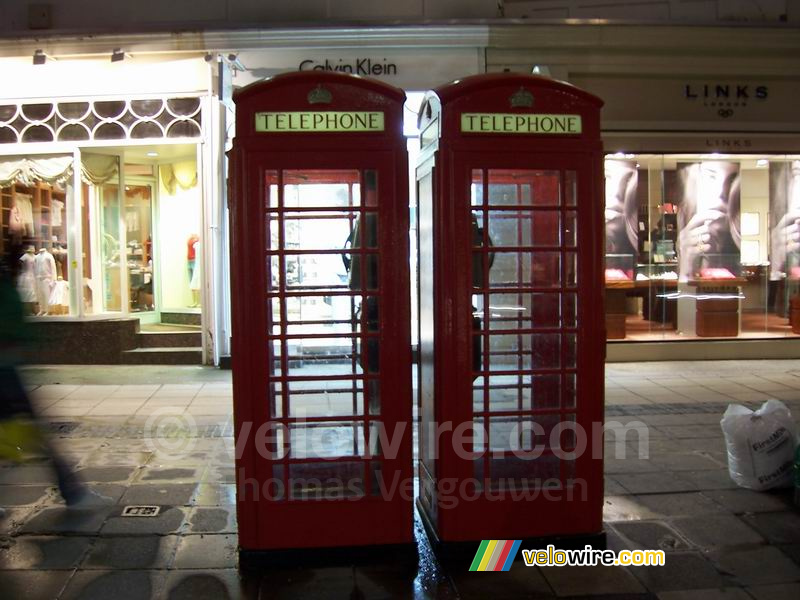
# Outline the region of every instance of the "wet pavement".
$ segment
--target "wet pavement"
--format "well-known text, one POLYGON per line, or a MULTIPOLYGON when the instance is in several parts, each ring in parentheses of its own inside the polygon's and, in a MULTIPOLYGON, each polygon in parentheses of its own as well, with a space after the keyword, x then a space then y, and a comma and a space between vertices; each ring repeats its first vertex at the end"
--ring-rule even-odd
POLYGON ((0 505, 8 510, 0 522, 0 600, 102 599, 371 598, 581 598, 737 599, 778 600, 800 597, 800 511, 792 506, 791 492, 759 493, 737 488, 729 479, 719 419, 730 401, 754 407, 769 397, 781 399, 800 416, 800 361, 728 361, 700 363, 632 363, 607 366, 607 420, 646 423, 649 435, 649 456, 641 457, 630 439, 625 458, 615 458, 616 445, 607 445, 605 524, 610 549, 664 549, 667 559, 664 567, 526 567, 518 560, 507 573, 474 573, 437 563, 417 522, 418 565, 393 562, 311 568, 277 568, 246 574, 238 570, 230 378, 229 372, 192 367, 80 367, 38 367, 27 370, 27 381, 59 448, 95 490, 114 499, 114 505, 87 511, 66 510, 58 495, 48 465, 36 462, 0 467, 0 505), (198 433, 189 441, 169 436, 169 420, 164 420, 163 437, 145 435, 159 419, 176 415, 192 420, 198 433), (122 517, 124 506, 158 505, 158 517, 122 517))

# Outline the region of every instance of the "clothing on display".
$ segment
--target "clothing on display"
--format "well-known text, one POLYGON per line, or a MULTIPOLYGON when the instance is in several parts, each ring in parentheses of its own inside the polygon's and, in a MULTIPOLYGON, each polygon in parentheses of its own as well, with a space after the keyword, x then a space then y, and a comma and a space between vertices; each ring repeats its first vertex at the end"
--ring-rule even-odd
POLYGON ((37 301, 39 305, 39 314, 42 315, 49 313, 49 301, 56 278, 56 266, 54 258, 47 249, 41 248, 36 256, 34 265, 34 269, 36 280, 36 291, 37 301))
POLYGON ((69 307, 69 283, 59 276, 53 287, 49 299, 50 311, 56 314, 64 314, 68 313, 69 307))
MULTIPOLYGON (((190 283, 190 289, 193 291, 200 291, 200 268, 193 268, 193 271, 190 283)), ((193 246, 194 255, 196 256, 200 254, 200 242, 196 241, 193 246)))
POLYGON ((18 220, 26 235, 30 236, 34 236, 34 226, 32 196, 25 194, 17 193, 14 198, 15 205, 12 208, 15 220, 18 220))
POLYGON ((195 269, 196 259, 196 255, 195 244, 200 240, 196 234, 192 234, 187 241, 187 266, 190 283, 193 279, 195 269))
POLYGON ((51 225, 54 227, 58 227, 62 226, 63 222, 62 213, 64 207, 64 203, 58 200, 54 199, 51 202, 51 225))
POLYGON ((36 259, 33 247, 30 247, 20 258, 21 266, 20 273, 17 282, 18 291, 23 303, 31 303, 36 302, 36 282, 34 264, 36 259))

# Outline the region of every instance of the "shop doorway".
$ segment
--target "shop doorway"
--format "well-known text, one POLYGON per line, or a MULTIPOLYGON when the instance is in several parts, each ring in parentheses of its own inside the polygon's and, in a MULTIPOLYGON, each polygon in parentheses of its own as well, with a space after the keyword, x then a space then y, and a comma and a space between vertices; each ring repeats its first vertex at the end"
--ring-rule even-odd
POLYGON ((198 175, 197 145, 192 144, 89 149, 82 153, 82 160, 104 163, 106 176, 94 182, 83 184, 84 254, 84 313, 89 314, 118 314, 138 317, 144 331, 155 330, 163 333, 166 329, 200 328, 202 316, 202 193, 198 175))

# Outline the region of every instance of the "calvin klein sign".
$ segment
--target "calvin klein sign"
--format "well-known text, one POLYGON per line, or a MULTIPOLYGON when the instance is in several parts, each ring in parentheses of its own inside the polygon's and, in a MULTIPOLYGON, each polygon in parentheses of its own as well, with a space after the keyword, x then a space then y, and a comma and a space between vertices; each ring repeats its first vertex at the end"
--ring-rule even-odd
POLYGON ((368 58, 354 58, 347 62, 341 58, 337 60, 331 60, 326 58, 322 61, 318 61, 311 59, 306 59, 300 62, 298 69, 301 71, 311 70, 322 71, 330 71, 369 76, 386 76, 398 74, 397 64, 389 62, 384 58, 379 60, 368 58))
POLYGON ((747 107, 749 102, 760 102, 766 100, 769 95, 769 88, 765 85, 718 83, 693 83, 684 85, 684 96, 687 100, 695 102, 702 102, 703 106, 716 109, 717 115, 723 118, 728 118, 734 115, 734 109, 747 107))

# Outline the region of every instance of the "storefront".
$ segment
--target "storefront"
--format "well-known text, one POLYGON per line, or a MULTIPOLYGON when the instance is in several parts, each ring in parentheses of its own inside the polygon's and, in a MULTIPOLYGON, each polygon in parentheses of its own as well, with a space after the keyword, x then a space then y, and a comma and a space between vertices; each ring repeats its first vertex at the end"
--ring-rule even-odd
POLYGON ((497 29, 487 52, 487 71, 539 71, 570 82, 602 98, 606 188, 606 318, 609 360, 790 357, 800 353, 800 242, 798 205, 800 198, 800 124, 794 103, 800 92, 796 55, 797 42, 784 30, 629 27, 562 28, 564 36, 555 36, 558 27, 529 28, 525 37, 519 29, 497 29), (540 46, 530 47, 533 38, 540 46))
MULTIPOLYGON (((30 64, 37 41, 4 46, 2 63, 9 80, 18 82, 0 103, 0 150, 4 237, 14 208, 31 232, 34 259, 43 245, 53 259, 53 287, 62 289, 45 312, 34 299, 28 308, 37 322, 95 323, 133 319, 138 323, 163 323, 163 314, 200 315, 204 362, 217 364, 229 352, 230 326, 225 146, 233 135, 230 89, 288 70, 340 71, 376 78, 404 89, 418 103, 421 92, 456 78, 485 71, 536 72, 575 84, 604 99, 602 130, 607 157, 607 319, 609 360, 784 357, 800 354, 800 319, 792 320, 792 299, 800 286, 795 219, 800 124, 792 103, 800 93, 800 44, 790 28, 509 24, 336 29, 207 31, 200 35, 162 34, 53 41, 41 64, 30 64), (140 49, 116 62, 108 61, 112 47, 140 49), (28 178, 12 173, 23 158, 28 178), (39 159, 53 157, 55 173, 39 159), (64 204, 61 226, 54 211, 64 204), (58 282, 59 266, 69 294, 58 282)), ((417 157, 416 105, 408 105, 407 133, 411 165, 417 157)), ((411 271, 416 272, 416 231, 411 232, 411 271)), ((135 348, 126 332, 117 345, 135 348)), ((411 192, 411 223, 415 222, 415 198, 411 192)))
POLYGON ((47 60, 42 64, 31 64, 31 59, 4 59, 3 68, 8 80, 15 81, 14 97, 0 99, 0 200, 3 204, 0 250, 20 252, 20 274, 18 287, 38 339, 33 361, 64 363, 136 363, 140 362, 213 363, 221 350, 214 345, 217 265, 216 214, 220 196, 215 189, 222 173, 214 168, 222 146, 214 123, 219 120, 218 100, 211 88, 216 63, 204 61, 202 55, 168 60, 90 58, 47 60))

